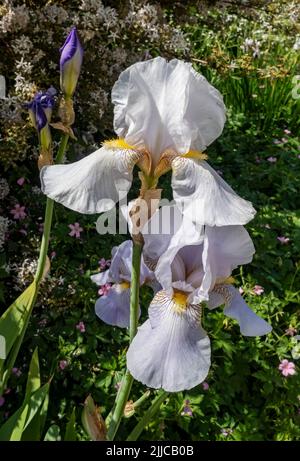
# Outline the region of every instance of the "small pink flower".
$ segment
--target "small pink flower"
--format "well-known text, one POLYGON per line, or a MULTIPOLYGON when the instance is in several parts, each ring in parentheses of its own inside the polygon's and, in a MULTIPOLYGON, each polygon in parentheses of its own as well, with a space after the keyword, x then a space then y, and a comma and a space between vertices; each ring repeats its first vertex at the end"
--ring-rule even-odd
POLYGON ((2 407, 3 406, 5 402, 5 398, 2 396, 0 396, 0 407, 2 407))
POLYGON ((283 245, 285 245, 289 243, 290 242, 290 238, 282 236, 279 236, 278 238, 277 236, 277 240, 283 245))
POLYGON ((288 139, 284 137, 282 138, 281 139, 282 143, 287 143, 288 141, 288 139))
POLYGON ((295 374, 296 372, 295 368, 295 364, 292 362, 290 362, 286 359, 285 359, 281 361, 278 368, 281 372, 283 376, 287 377, 287 376, 291 375, 291 376, 295 374))
POLYGON ((209 389, 209 385, 205 380, 202 384, 203 390, 205 390, 205 391, 209 389))
POLYGON ((290 135, 291 133, 291 131, 287 129, 285 129, 284 132, 286 135, 290 135))
POLYGON ((50 255, 50 258, 53 259, 56 257, 56 252, 54 251, 52 251, 50 255))
POLYGON ((242 295, 244 293, 244 289, 241 287, 239 287, 239 293, 242 295))
POLYGON ((63 370, 68 366, 68 362, 65 360, 60 360, 59 364, 59 368, 62 370, 63 370))
POLYGON ((14 367, 13 369, 12 367, 12 372, 16 377, 20 377, 22 373, 20 369, 16 367, 14 367))
POLYGON ((98 262, 101 270, 103 270, 110 266, 111 261, 109 260, 104 259, 106 258, 101 258, 98 262))
POLYGON ((25 182, 25 178, 24 177, 20 177, 17 181, 17 183, 19 186, 23 186, 23 185, 25 182))
POLYGON ((104 284, 106 285, 102 285, 98 291, 98 293, 100 296, 105 295, 107 295, 111 287, 111 284, 109 283, 104 284))
POLYGON ((259 296, 264 293, 264 289, 263 287, 259 285, 255 285, 252 291, 254 294, 259 296))
POLYGON ((75 224, 69 224, 69 226, 68 226, 71 230, 68 235, 72 237, 75 236, 76 238, 80 238, 80 234, 83 230, 83 229, 78 222, 73 223, 75 224))
POLYGON ((290 327, 285 330, 285 334, 290 336, 294 336, 297 332, 297 329, 293 327, 290 326, 290 327))
POLYGON ((25 218, 27 214, 26 213, 24 210, 25 210, 25 206, 21 206, 18 204, 14 205, 16 206, 9 212, 13 215, 13 218, 17 220, 21 220, 25 218))
POLYGON ((81 321, 76 325, 76 329, 80 331, 82 333, 84 333, 86 331, 84 322, 82 321, 81 321))
POLYGON ((256 156, 255 158, 255 162, 258 164, 261 163, 261 159, 260 158, 256 156))
POLYGON ((271 163, 276 163, 277 162, 277 158, 272 156, 271 156, 267 158, 267 161, 271 163))

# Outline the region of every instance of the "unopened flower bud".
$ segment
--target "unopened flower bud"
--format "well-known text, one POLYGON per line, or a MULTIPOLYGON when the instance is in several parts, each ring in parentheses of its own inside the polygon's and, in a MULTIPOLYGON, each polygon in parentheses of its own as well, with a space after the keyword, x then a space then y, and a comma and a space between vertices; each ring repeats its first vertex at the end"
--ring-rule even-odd
POLYGON ((83 49, 80 43, 78 36, 77 31, 75 27, 73 27, 66 40, 63 46, 60 50, 61 54, 60 61, 60 85, 64 95, 67 99, 72 97, 75 91, 79 76, 83 58, 83 49))
POLYGON ((90 436, 91 440, 96 441, 102 441, 106 440, 106 432, 107 432, 105 423, 103 419, 99 410, 95 404, 90 394, 86 399, 84 403, 84 408, 82 414, 82 423, 86 432, 90 436))

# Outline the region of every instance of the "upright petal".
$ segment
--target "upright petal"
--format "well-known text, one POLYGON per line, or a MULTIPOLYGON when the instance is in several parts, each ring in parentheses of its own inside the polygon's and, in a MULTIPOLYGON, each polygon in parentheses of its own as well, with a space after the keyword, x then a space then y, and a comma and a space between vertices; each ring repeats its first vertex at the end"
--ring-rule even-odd
POLYGON ((129 150, 108 149, 103 147, 84 158, 71 164, 47 166, 41 169, 41 183, 43 192, 52 199, 75 211, 86 214, 100 213, 113 208, 114 204, 126 196, 132 182, 132 169, 139 156, 136 152, 129 150))
MULTIPOLYGON (((239 292, 232 286, 228 285, 224 285, 215 288, 215 290, 219 295, 223 296, 223 303, 225 303, 224 314, 237 321, 240 327, 241 334, 247 336, 261 336, 269 333, 272 331, 272 327, 263 319, 255 314, 248 306, 239 292)), ((210 308, 216 307, 214 306, 210 308)))
POLYGON ((239 197, 227 183, 204 161, 198 161, 194 159, 181 157, 176 157, 172 162, 172 167, 173 171, 172 180, 173 195, 177 205, 181 211, 186 216, 191 220, 199 224, 213 226, 241 225, 246 223, 254 217, 255 211, 251 203, 239 197))
POLYGON ((130 313, 130 291, 129 284, 114 284, 110 289, 107 295, 100 297, 97 301, 95 305, 95 310, 96 314, 101 320, 110 325, 117 326, 121 328, 125 328, 129 327, 130 313))
POLYGON ((186 389, 190 389, 201 383, 207 376, 210 366, 210 342, 205 332, 202 328, 196 315, 192 312, 192 308, 188 308, 185 312, 177 313, 172 307, 172 300, 167 298, 166 293, 161 291, 154 298, 150 306, 152 316, 139 329, 127 353, 127 366, 130 372, 135 379, 152 388, 162 388, 169 392, 178 392, 186 389))
POLYGON ((183 155, 190 150, 203 150, 221 134, 225 121, 225 108, 221 95, 215 88, 211 86, 203 76, 196 73, 190 64, 174 59, 168 62, 163 58, 158 57, 151 60, 134 64, 123 72, 114 86, 112 92, 112 101, 115 106, 114 128, 118 135, 125 138, 127 142, 140 147, 145 147, 151 154, 154 165, 156 165, 163 151, 170 148, 183 155))
MULTIPOLYGON (((188 252, 199 255, 198 249, 183 250, 183 247, 188 246, 200 245, 203 240, 203 230, 202 226, 196 227, 193 222, 187 218, 183 218, 180 212, 176 206, 162 206, 151 218, 143 230, 143 236, 145 241, 144 252, 150 259, 158 261, 156 266, 155 273, 157 279, 165 290, 171 289, 172 281, 179 280, 179 274, 185 275, 181 267, 184 262, 181 258, 188 252), (180 254, 177 259, 176 254, 180 254), (179 252, 182 248, 182 253, 179 252)), ((201 266, 201 253, 198 261, 201 266)), ((189 265, 187 268, 189 273, 189 265)))

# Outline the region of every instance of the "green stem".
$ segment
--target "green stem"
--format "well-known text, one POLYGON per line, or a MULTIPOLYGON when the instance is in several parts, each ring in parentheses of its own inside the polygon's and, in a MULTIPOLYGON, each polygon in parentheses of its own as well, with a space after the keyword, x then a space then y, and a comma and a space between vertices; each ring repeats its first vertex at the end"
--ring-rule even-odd
MULTIPOLYGON (((137 331, 139 310, 139 295, 140 267, 142 251, 142 244, 133 242, 132 265, 131 285, 130 304, 130 342, 132 341, 137 331)), ((127 370, 122 380, 121 386, 116 398, 114 406, 111 413, 107 419, 109 422, 109 427, 107 436, 109 440, 113 441, 117 431, 124 413, 125 406, 128 400, 133 381, 133 378, 127 370)))
MULTIPOLYGON (((38 285, 43 277, 49 244, 52 221, 54 202, 51 198, 47 198, 46 205, 43 234, 42 239, 37 269, 35 276, 35 279, 38 285)), ((64 134, 61 139, 61 140, 57 156, 54 163, 59 163, 61 162, 67 146, 69 135, 64 134)))
POLYGON ((136 334, 138 325, 139 311, 139 298, 140 276, 140 269, 142 250, 142 244, 133 242, 132 265, 131 285, 130 300, 130 343, 131 343, 136 334))
POLYGON ((145 413, 139 422, 130 434, 127 439, 127 441, 136 441, 139 437, 143 431, 145 427, 149 424, 158 411, 161 405, 166 398, 168 394, 167 392, 163 391, 161 391, 157 396, 152 403, 150 407, 145 413))

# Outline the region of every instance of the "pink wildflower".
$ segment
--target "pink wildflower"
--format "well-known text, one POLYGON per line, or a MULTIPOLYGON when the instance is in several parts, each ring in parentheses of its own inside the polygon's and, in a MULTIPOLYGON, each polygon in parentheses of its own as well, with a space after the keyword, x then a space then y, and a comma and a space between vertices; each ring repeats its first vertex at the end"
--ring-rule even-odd
POLYGON ((23 186, 24 182, 25 182, 25 178, 24 177, 20 177, 17 181, 17 183, 19 186, 23 186))
POLYGON ((25 218, 27 214, 26 213, 24 210, 25 210, 25 206, 20 206, 20 204, 16 204, 15 206, 10 212, 13 216, 13 218, 17 220, 21 220, 25 218))
POLYGON ((293 327, 290 326, 290 327, 285 330, 285 334, 290 336, 294 336, 297 332, 297 329, 293 327))
POLYGON ((286 359, 285 359, 281 361, 278 368, 281 372, 283 376, 287 377, 287 376, 291 375, 291 376, 295 374, 296 372, 295 368, 295 364, 292 362, 290 362, 286 359))
POLYGON ((82 333, 84 333, 86 331, 84 322, 82 321, 81 321, 76 325, 76 329, 80 331, 82 333))
POLYGON ((259 296, 264 293, 264 289, 263 287, 259 285, 255 285, 252 291, 254 294, 259 296))
POLYGON ((106 285, 102 285, 98 291, 98 293, 100 296, 105 295, 107 295, 111 287, 111 284, 109 283, 104 284, 106 285))
POLYGON ((68 366, 68 362, 65 360, 61 360, 59 363, 59 367, 62 371, 63 370, 68 366))
POLYGON ((272 156, 271 156, 267 158, 267 161, 271 163, 276 163, 277 162, 277 158, 272 156))
POLYGON ((291 131, 287 129, 285 129, 284 132, 286 135, 290 135, 291 133, 291 131))
POLYGON ((187 416, 191 417, 193 416, 193 412, 190 406, 190 402, 189 400, 185 400, 185 404, 183 408, 183 411, 181 413, 182 416, 187 416))
POLYGON ((244 293, 244 289, 241 287, 239 287, 239 293, 242 295, 244 293))
POLYGON ((73 223, 75 224, 69 224, 69 226, 68 226, 71 230, 68 235, 72 237, 75 236, 76 238, 80 238, 80 234, 83 230, 83 229, 78 222, 73 223))
POLYGON ((2 396, 0 396, 0 407, 2 407, 3 406, 5 402, 5 398, 2 396))
POLYGON ((284 236, 280 236, 276 238, 278 239, 277 240, 283 245, 285 245, 289 243, 290 242, 290 238, 284 236))
POLYGON ((209 389, 209 385, 205 380, 202 384, 203 390, 205 390, 205 391, 209 389))

